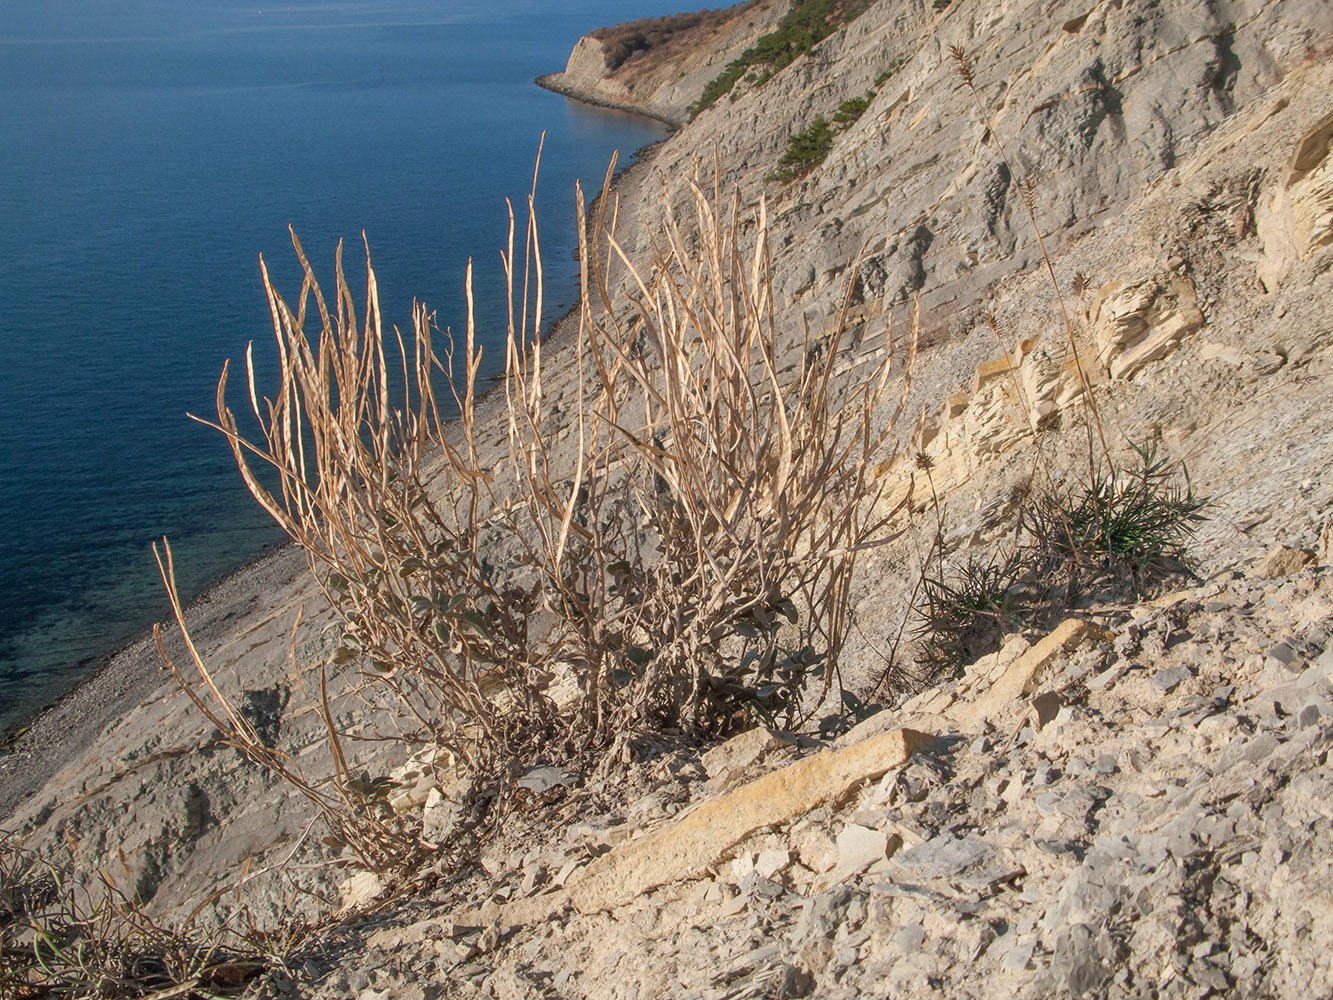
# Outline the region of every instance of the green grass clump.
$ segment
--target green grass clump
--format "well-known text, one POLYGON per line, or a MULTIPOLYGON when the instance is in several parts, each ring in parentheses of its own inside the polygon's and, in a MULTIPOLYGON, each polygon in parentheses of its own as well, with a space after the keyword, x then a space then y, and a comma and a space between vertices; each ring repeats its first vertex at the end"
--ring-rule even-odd
POLYGON ((1193 491, 1186 466, 1159 457, 1153 445, 1131 445, 1137 460, 1129 466, 1094 465, 1085 479, 1067 487, 1052 487, 1030 497, 1018 513, 1018 542, 1008 556, 971 557, 952 573, 921 574, 915 634, 920 643, 920 659, 930 675, 957 674, 963 666, 998 648, 1004 635, 1018 628, 1051 623, 1095 586, 1138 596, 1152 583, 1190 573, 1185 546, 1210 502, 1193 491))
POLYGON ((917 635, 922 641, 922 658, 931 675, 959 673, 962 666, 997 647, 1003 635, 1024 623, 1020 610, 1022 590, 1019 560, 1011 557, 970 557, 960 569, 948 576, 923 576, 921 583, 922 598, 917 610, 917 635))
POLYGON ((726 66, 720 74, 707 84, 692 110, 694 115, 712 106, 716 101, 730 92, 752 67, 767 67, 767 75, 762 76, 762 80, 788 65, 801 55, 809 52, 814 46, 868 9, 871 0, 797 0, 777 28, 757 40, 755 44, 726 66))
POLYGON ((827 119, 820 115, 806 128, 790 135, 787 150, 779 161, 778 168, 767 179, 785 181, 806 175, 823 161, 831 148, 835 133, 827 119))
POLYGON ((833 118, 833 122, 844 127, 849 126, 860 118, 868 108, 872 99, 875 95, 875 91, 869 91, 863 96, 849 99, 842 102, 833 118))
POLYGON ((1134 469, 1118 469, 1105 465, 1091 469, 1088 481, 1068 490, 1053 490, 1041 496, 1026 510, 1023 524, 1046 564, 1075 566, 1084 573, 1127 572, 1137 588, 1152 573, 1176 568, 1183 562, 1185 542, 1203 516, 1208 500, 1195 494, 1183 464, 1178 471, 1149 444, 1132 446, 1139 460, 1134 469))

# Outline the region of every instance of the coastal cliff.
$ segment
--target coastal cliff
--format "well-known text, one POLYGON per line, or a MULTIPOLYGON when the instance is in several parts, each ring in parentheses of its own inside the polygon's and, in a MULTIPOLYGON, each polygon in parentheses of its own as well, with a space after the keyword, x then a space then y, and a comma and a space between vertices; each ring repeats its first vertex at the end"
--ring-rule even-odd
MULTIPOLYGON (((525 771, 528 794, 497 837, 399 880, 347 875, 317 834, 310 804, 227 747, 171 686, 145 697, 6 819, 24 847, 85 872, 109 869, 164 921, 180 920, 224 884, 235 887, 193 918, 205 930, 239 919, 317 926, 257 988, 271 995, 390 997, 1314 996, 1330 993, 1333 700, 1333 442, 1324 425, 1333 401, 1333 32, 1323 0, 1159 0, 1137 3, 878 0, 778 68, 759 63, 691 118, 709 84, 784 22, 791 6, 774 1, 737 7, 616 60, 613 31, 583 38, 546 87, 672 120, 679 130, 611 191, 626 261, 648 274, 667 205, 691 203, 690 180, 735 199, 738 219, 767 215, 780 372, 827 348, 838 352, 840 374, 868 367, 918 333, 896 452, 873 469, 895 541, 866 552, 853 592, 854 635, 841 661, 848 698, 801 734, 756 727, 717 745, 655 743, 589 773, 525 771), (1024 530, 1037 471, 1070 489, 1102 461, 1150 468, 1149 453, 1185 462, 1191 491, 1209 499, 1190 535, 1188 567, 1154 586, 1120 591, 1096 580, 1048 617, 1018 615, 1008 635, 950 670, 892 690, 882 684, 918 623, 923 579, 1002 563, 1024 530)), ((267 737, 294 758, 316 759, 324 735, 317 710, 299 700, 287 656, 328 662, 334 618, 307 575, 293 571, 226 607, 202 608, 201 650, 267 737)), ((393 807, 437 830, 450 813, 449 790, 390 743, 357 745, 357 767, 394 777, 393 807)), ((544 391, 568 403, 599 374, 564 347, 544 391)), ((351 727, 365 720, 354 668, 330 664, 335 713, 351 727)), ((499 393, 477 411, 488 456, 509 440, 499 393)), ((629 325, 637 316, 635 279, 623 274, 607 297, 629 325)))
POLYGON ((710 79, 781 21, 787 6, 775 0, 751 0, 723 10, 640 21, 588 34, 577 42, 563 71, 538 77, 538 85, 588 103, 633 111, 679 126, 689 119, 690 109, 710 79))

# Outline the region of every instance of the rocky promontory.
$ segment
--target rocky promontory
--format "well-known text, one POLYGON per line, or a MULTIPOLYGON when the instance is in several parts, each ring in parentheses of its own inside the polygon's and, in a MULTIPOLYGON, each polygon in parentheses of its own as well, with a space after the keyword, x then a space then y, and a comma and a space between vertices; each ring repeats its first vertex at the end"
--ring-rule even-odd
POLYGON ((753 0, 730 8, 644 20, 598 30, 578 40, 563 71, 540 76, 536 82, 543 87, 587 103, 637 112, 678 127, 689 119, 690 109, 708 81, 779 22, 787 7, 781 3, 753 0))

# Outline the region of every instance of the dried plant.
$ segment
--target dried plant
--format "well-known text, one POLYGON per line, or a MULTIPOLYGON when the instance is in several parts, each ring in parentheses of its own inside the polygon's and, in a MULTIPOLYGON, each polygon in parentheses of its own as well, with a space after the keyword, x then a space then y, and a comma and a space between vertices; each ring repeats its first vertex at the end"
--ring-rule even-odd
POLYGON ((0 995, 16 998, 53 998, 79 1000, 108 997, 145 998, 227 997, 241 995, 249 981, 264 970, 264 962, 248 952, 197 940, 187 933, 159 926, 105 876, 90 889, 58 866, 20 848, 11 836, 0 832, 0 995))
MULTIPOLYGON (((833 683, 848 622, 850 582, 860 551, 888 540, 880 490, 870 474, 906 396, 910 359, 895 413, 877 425, 893 354, 889 327, 880 359, 853 377, 836 379, 849 304, 846 300, 821 351, 806 342, 794 374, 780 372, 765 206, 743 221, 738 194, 727 203, 716 186, 707 194, 696 178, 688 184, 693 210, 682 226, 663 179, 664 225, 650 236, 652 252, 648 265, 637 268, 616 238, 614 210, 605 198, 590 222, 579 198, 584 276, 578 362, 596 375, 592 385, 578 387, 578 462, 571 479, 558 481, 544 469, 551 443, 534 411, 511 423, 515 467, 543 548, 536 561, 568 627, 571 654, 579 665, 584 723, 592 742, 604 744, 646 729, 676 728, 700 735, 726 731, 749 713, 790 723, 798 719, 807 675, 821 675, 823 690, 833 683), (628 281, 629 301, 617 298, 628 281)), ((529 406, 540 397, 541 369, 523 367, 524 345, 510 345, 512 400, 529 406)))
MULTIPOLYGON (((483 458, 475 410, 480 352, 473 323, 469 267, 467 339, 457 359, 451 337, 441 362, 433 351, 439 333, 424 306, 415 306, 410 344, 398 331, 386 352, 373 273, 367 261, 364 321, 360 323, 338 254, 332 307, 293 234, 305 281, 293 309, 264 276, 280 363, 277 397, 260 401, 252 356, 246 357, 250 410, 260 434, 246 438, 226 401, 227 369, 218 383, 217 422, 253 495, 302 548, 343 629, 331 662, 359 664, 374 734, 440 750, 492 800, 503 803, 513 775, 535 761, 622 753, 636 736, 671 728, 704 735, 726 731, 751 714, 792 723, 833 684, 848 622, 851 577, 861 551, 885 541, 889 518, 872 472, 906 397, 915 345, 915 321, 902 393, 887 420, 880 411, 890 374, 891 329, 880 352, 839 375, 850 295, 819 351, 808 340, 793 371, 780 368, 763 203, 753 221, 694 182, 689 230, 679 225, 669 198, 647 273, 635 268, 617 241, 605 198, 590 226, 580 193, 584 301, 574 363, 591 378, 553 400, 540 342, 543 266, 531 197, 520 265, 512 213, 505 266, 510 301, 505 392, 509 448, 483 458), (443 422, 432 382, 441 370, 459 419, 443 422), (551 635, 527 634, 539 607, 555 613, 551 635), (552 684, 560 674, 575 681, 558 704, 552 684), (312 304, 319 328, 312 339, 304 329, 312 304), (810 675, 823 679, 804 702, 810 675)), ((358 863, 380 870, 401 867, 426 848, 415 821, 388 808, 388 781, 357 774, 347 758, 322 667, 317 708, 327 730, 332 780, 310 778, 282 751, 265 745, 216 682, 186 635, 193 670, 187 678, 158 643, 170 670, 229 743, 283 777, 318 807, 358 863)), ((159 562, 181 627, 185 630, 168 549, 159 562)))
POLYGON ((331 311, 295 234, 292 239, 305 276, 295 312, 264 276, 282 370, 276 399, 257 401, 252 357, 247 359, 251 409, 262 430, 257 444, 243 437, 225 399, 227 370, 218 384, 218 428, 226 435, 250 491, 305 552, 318 582, 343 622, 342 641, 333 662, 358 660, 372 683, 391 692, 397 733, 413 742, 434 743, 455 755, 468 769, 485 771, 539 732, 552 707, 539 695, 528 654, 527 621, 533 600, 493 572, 481 547, 489 474, 478 457, 473 413, 480 356, 471 311, 471 272, 467 277, 469 317, 457 383, 452 339, 440 364, 433 350, 434 320, 424 305, 414 305, 411 345, 395 327, 397 372, 387 359, 375 278, 367 257, 364 324, 359 325, 339 252, 336 263, 336 311, 331 311), (446 430, 437 405, 433 377, 441 366, 460 415, 457 425, 446 430), (277 473, 279 488, 276 498, 249 465, 253 455, 277 473), (311 299, 321 327, 313 345, 304 328, 311 299), (443 459, 428 468, 428 458, 442 453, 443 459))

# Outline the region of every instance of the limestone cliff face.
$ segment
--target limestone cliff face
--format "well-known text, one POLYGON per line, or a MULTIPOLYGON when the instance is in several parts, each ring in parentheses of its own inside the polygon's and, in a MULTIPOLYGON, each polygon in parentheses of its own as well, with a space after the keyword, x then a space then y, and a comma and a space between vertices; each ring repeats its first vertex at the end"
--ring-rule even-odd
MULTIPOLYGON (((685 126, 659 153, 654 169, 681 184, 696 156, 719 152, 727 185, 736 184, 751 205, 765 194, 785 239, 775 267, 789 313, 823 309, 848 262, 864 246, 869 252, 864 279, 867 298, 901 302, 917 291, 937 323, 976 303, 996 282, 1031 265, 1037 248, 1020 197, 1021 186, 1032 183, 1041 226, 1055 250, 1122 213, 1131 201, 1197 151, 1204 138, 1251 107, 1330 38, 1328 6, 1320 0, 1160 0, 1131 4, 1070 0, 1014 0, 999 4, 956 1, 940 12, 924 0, 884 0, 759 88, 745 85, 685 126), (837 136, 827 160, 807 177, 786 187, 767 181, 792 133, 872 89, 880 74, 892 70, 861 119, 837 136), (958 44, 974 60, 977 86, 996 132, 989 134, 949 55, 958 44), (995 140, 1010 154, 1006 166, 995 140)), ((582 41, 570 65, 588 58, 582 41)))
POLYGON ((614 69, 607 67, 607 42, 591 35, 582 37, 573 49, 564 71, 538 78, 538 84, 587 102, 631 109, 679 126, 687 120, 688 110, 705 87, 723 68, 779 22, 790 6, 789 0, 763 0, 739 4, 727 11, 725 17, 673 35, 666 42, 647 51, 636 52, 614 69))
MULTIPOLYGON (((1329 88, 1333 73, 1333 27, 1325 0, 1158 0, 1129 4, 1083 0, 954 1, 940 12, 927 0, 883 0, 759 87, 745 82, 658 147, 648 168, 632 172, 618 186, 621 243, 641 263, 650 256, 645 234, 661 225, 662 177, 677 208, 688 203, 687 180, 696 169, 710 186, 718 164, 722 190, 736 189, 748 210, 767 200, 778 323, 786 336, 788 366, 798 363, 807 327, 816 338, 833 323, 857 254, 864 254, 853 292, 853 329, 844 344, 849 366, 874 355, 889 317, 899 332, 910 327, 913 297, 920 296, 922 344, 908 407, 922 417, 901 442, 907 454, 923 451, 936 463, 935 481, 980 491, 956 502, 980 507, 959 541, 980 536, 1004 503, 1005 466, 1048 428, 1077 418, 1082 382, 1072 354, 1116 402, 1115 441, 1163 437, 1201 473, 1217 453, 1203 437, 1217 401, 1210 379, 1239 394, 1267 391, 1250 375, 1310 364, 1329 348, 1333 319, 1308 289, 1328 288, 1333 260, 1329 88), (866 113, 836 135, 826 159, 803 178, 785 184, 769 179, 794 132, 874 89, 866 113), (1025 202, 1025 190, 1070 312, 1071 345, 1025 202), (968 56, 989 127, 950 52, 955 45, 968 56), (1163 396, 1144 390, 1163 379, 1163 396)), ((874 621, 892 589, 869 583, 862 611, 874 621)), ((902 497, 913 477, 910 461, 882 468, 902 497)))

